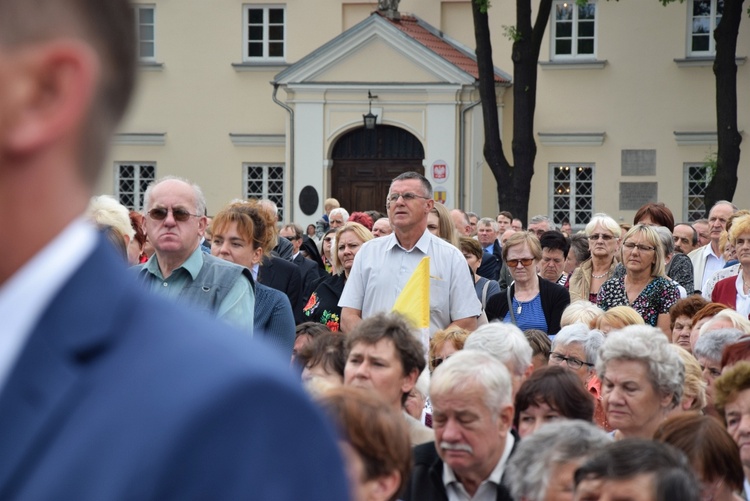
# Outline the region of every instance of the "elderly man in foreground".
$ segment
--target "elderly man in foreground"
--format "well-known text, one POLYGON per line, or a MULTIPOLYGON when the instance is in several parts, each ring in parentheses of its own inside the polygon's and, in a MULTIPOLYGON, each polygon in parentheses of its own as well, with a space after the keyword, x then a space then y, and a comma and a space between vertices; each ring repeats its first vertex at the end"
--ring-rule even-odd
POLYGON ((510 375, 505 366, 492 356, 478 351, 461 351, 450 357, 433 372, 430 388, 433 410, 433 427, 435 431, 435 442, 415 447, 415 463, 414 470, 403 499, 407 501, 414 500, 473 499, 510 500, 510 494, 501 481, 509 458, 517 441, 512 431, 513 410, 510 375))

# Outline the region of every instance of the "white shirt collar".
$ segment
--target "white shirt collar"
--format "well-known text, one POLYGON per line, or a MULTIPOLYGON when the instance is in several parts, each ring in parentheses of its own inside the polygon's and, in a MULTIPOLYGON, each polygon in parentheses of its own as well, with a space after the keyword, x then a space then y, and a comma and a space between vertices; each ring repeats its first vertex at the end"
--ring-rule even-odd
POLYGON ((3 322, 3 332, 0 338, 0 388, 4 384, 34 327, 56 294, 92 252, 96 243, 96 232, 90 224, 81 217, 71 223, 46 246, 26 263, 0 287, 0 316, 3 322))

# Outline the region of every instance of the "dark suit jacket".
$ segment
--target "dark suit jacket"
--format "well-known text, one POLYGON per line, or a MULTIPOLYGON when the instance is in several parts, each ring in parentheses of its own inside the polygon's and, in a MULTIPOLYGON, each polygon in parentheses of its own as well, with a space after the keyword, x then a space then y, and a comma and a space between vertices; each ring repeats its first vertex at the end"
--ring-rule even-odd
POLYGON ((321 277, 320 270, 316 263, 311 260, 304 257, 299 253, 298 256, 291 261, 299 267, 301 275, 303 292, 302 295, 302 299, 303 307, 313 290, 316 284, 321 277))
POLYGON ((349 499, 341 461, 332 432, 287 369, 288 364, 269 347, 221 323, 144 291, 126 271, 119 257, 100 240, 95 251, 57 294, 31 333, 0 394, 0 499, 27 500, 60 499, 82 501, 224 499, 349 499))
MULTIPOLYGON (((449 501, 442 478, 443 470, 443 462, 437 453, 435 442, 429 442, 413 448, 414 466, 405 492, 402 497, 403 501, 420 501, 424 500, 437 501, 449 501)), ((514 501, 506 486, 502 485, 498 488, 496 501, 514 501)), ((518 434, 511 432, 516 437, 511 456, 516 449, 519 442, 518 434)))
POLYGON ((302 323, 301 314, 303 306, 303 293, 302 278, 300 270, 298 266, 281 258, 264 256, 261 265, 258 270, 257 281, 267 286, 280 291, 287 295, 293 310, 295 317, 295 324, 302 323))
POLYGON ((492 254, 483 251, 483 255, 482 262, 477 271, 477 275, 493 280, 499 280, 500 272, 503 263, 501 246, 497 240, 494 241, 492 254))

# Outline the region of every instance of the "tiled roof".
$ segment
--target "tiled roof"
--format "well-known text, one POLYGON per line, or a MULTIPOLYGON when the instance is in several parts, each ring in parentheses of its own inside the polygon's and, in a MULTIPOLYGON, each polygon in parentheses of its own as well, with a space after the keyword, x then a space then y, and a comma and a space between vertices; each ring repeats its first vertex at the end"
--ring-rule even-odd
MULTIPOLYGON (((475 58, 469 51, 443 36, 438 31, 433 29, 422 20, 414 16, 401 14, 399 20, 390 19, 379 12, 375 12, 401 31, 455 66, 478 79, 478 66, 475 58)), ((495 71, 495 83, 510 84, 510 79, 495 71)))

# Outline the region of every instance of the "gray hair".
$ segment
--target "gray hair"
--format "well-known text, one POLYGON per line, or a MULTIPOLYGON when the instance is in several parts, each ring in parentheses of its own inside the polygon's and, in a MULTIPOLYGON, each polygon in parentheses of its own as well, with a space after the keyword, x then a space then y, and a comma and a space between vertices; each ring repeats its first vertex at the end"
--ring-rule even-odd
POLYGON ((739 211, 739 208, 735 204, 730 201, 726 200, 720 200, 714 203, 709 211, 718 206, 721 205, 727 205, 731 206, 731 207, 734 213, 735 212, 739 211))
POLYGON ((505 365, 511 364, 516 376, 523 376, 532 359, 533 351, 528 341, 521 330, 513 324, 494 322, 480 327, 468 336, 464 345, 464 350, 481 351, 490 354, 505 365))
POLYGON ((99 195, 101 196, 92 197, 87 208, 86 213, 87 218, 100 226, 110 226, 116 229, 123 235, 127 236, 132 240, 135 235, 135 230, 132 225, 128 209, 112 197, 107 195, 99 195))
POLYGON ((723 351, 725 347, 738 341, 743 336, 743 332, 737 329, 727 328, 715 330, 707 332, 699 337, 693 349, 693 353, 696 358, 704 358, 716 362, 721 360, 723 351))
POLYGON ((399 175, 391 181, 391 184, 389 188, 389 192, 394 182, 399 181, 408 180, 412 179, 420 182, 424 191, 426 197, 431 199, 433 195, 433 191, 432 186, 430 182, 427 178, 420 174, 416 172, 412 171, 408 171, 399 175))
POLYGON ((605 213, 596 213, 585 227, 585 232, 587 235, 591 235, 597 225, 599 225, 608 230, 617 238, 622 237, 622 230, 618 223, 611 217, 605 213))
POLYGON ((192 189, 194 194, 195 210, 198 216, 206 216, 206 199, 200 187, 196 184, 185 178, 174 176, 165 176, 149 184, 144 195, 144 211, 147 211, 151 206, 151 196, 154 188, 166 181, 173 180, 185 183, 192 189))
POLYGON ((544 222, 548 222, 548 231, 554 231, 557 229, 555 224, 549 216, 545 215, 534 215, 529 221, 527 226, 532 224, 536 224, 544 222))
POLYGON ((667 338, 660 329, 647 325, 632 325, 610 333, 601 347, 596 365, 596 369, 600 379, 604 379, 608 362, 615 360, 620 360, 641 362, 646 365, 648 378, 655 389, 663 395, 671 395, 672 399, 670 408, 674 408, 680 401, 682 395, 685 375, 684 365, 679 356, 671 347, 667 338))
POLYGON ((495 232, 499 231, 499 225, 495 219, 484 217, 478 221, 477 226, 490 226, 495 232))
POLYGON ((343 218, 343 222, 345 223, 349 220, 349 215, 348 211, 344 208, 339 207, 339 208, 332 209, 329 214, 329 221, 332 216, 340 214, 343 218))
POLYGON ((589 325, 599 317, 604 314, 604 311, 589 301, 585 300, 581 300, 570 303, 565 309, 562 314, 560 322, 561 326, 563 327, 577 323, 584 323, 589 325))
POLYGON ((517 500, 542 501, 545 497, 551 475, 557 466, 579 461, 596 452, 612 442, 612 438, 605 432, 593 424, 580 420, 570 420, 548 423, 532 435, 522 440, 509 460, 507 474, 503 476, 503 482, 508 486, 513 498, 517 500))
POLYGON ((502 408, 508 405, 512 405, 512 387, 510 374, 505 366, 491 355, 474 350, 461 350, 450 357, 434 370, 431 377, 430 388, 430 397, 434 402, 435 396, 442 395, 452 392, 464 393, 477 385, 484 389, 484 402, 495 418, 502 408))
POLYGON ((657 234, 662 245, 662 248, 666 257, 674 253, 674 245, 673 236, 669 229, 665 227, 661 226, 655 226, 653 227, 657 234))
POLYGON ((552 351, 555 351, 558 346, 566 346, 577 343, 583 347, 586 358, 585 362, 592 364, 596 364, 598 353, 605 340, 603 333, 598 330, 591 330, 585 324, 579 323, 575 323, 562 328, 555 337, 552 343, 552 351))

